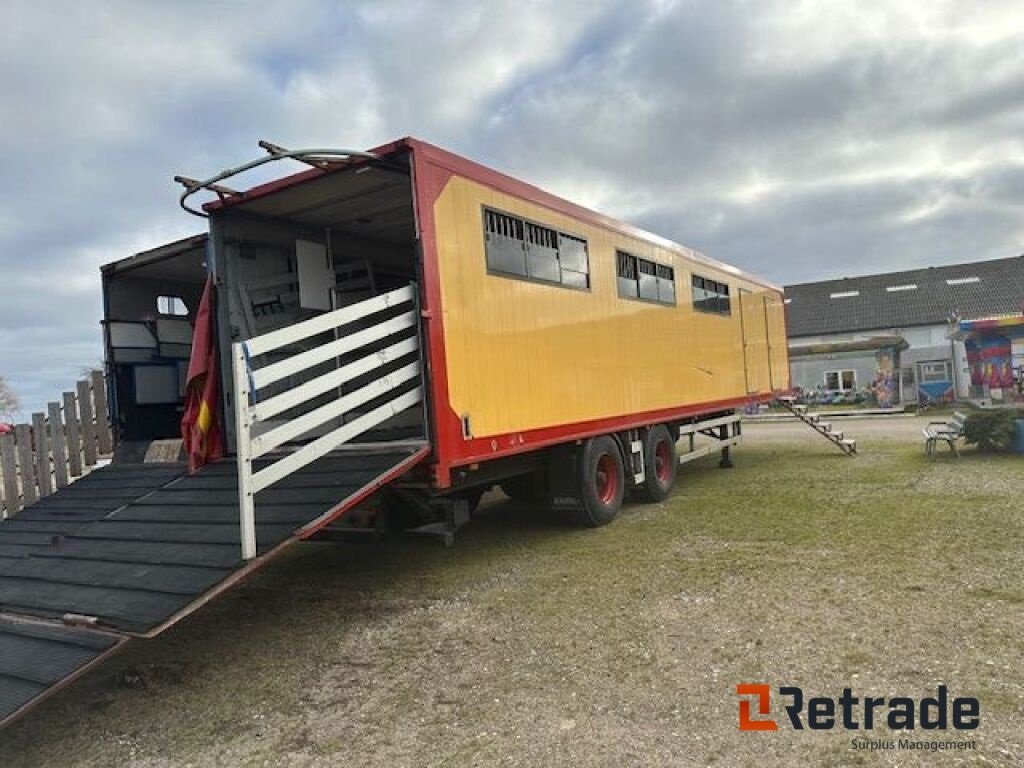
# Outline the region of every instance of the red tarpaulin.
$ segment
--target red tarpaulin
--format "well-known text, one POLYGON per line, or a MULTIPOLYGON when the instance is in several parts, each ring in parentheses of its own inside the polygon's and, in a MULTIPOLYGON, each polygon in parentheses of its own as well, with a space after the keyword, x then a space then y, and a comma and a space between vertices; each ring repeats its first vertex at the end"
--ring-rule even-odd
POLYGON ((189 472, 193 472, 206 463, 217 460, 224 455, 220 401, 217 350, 214 327, 215 292, 212 275, 207 280, 196 317, 191 354, 187 377, 184 414, 181 423, 181 432, 188 461, 189 472))

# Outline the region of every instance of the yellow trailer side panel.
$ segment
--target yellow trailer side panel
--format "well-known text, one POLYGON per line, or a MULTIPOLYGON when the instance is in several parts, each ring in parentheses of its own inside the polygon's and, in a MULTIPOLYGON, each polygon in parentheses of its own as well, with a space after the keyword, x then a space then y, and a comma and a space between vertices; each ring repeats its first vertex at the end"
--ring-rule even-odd
MULTIPOLYGON (((674 251, 535 205, 459 176, 451 176, 434 209, 450 403, 457 416, 468 416, 473 437, 483 437, 744 397, 748 394, 739 290, 744 288, 763 309, 766 296, 781 308, 780 295, 760 285, 687 258, 674 251), (487 273, 482 215, 484 206, 531 220, 587 240, 591 290, 578 290, 487 273), (619 248, 639 257, 674 266, 677 304, 673 307, 618 297, 615 251, 619 248), (724 316, 695 311, 690 303, 692 273, 730 284, 733 314, 724 316)), ((773 369, 777 368, 776 388, 785 385, 781 372, 787 365, 784 325, 762 310, 759 329, 777 334, 771 347, 773 369)), ((755 392, 768 393, 768 337, 753 352, 755 392)))

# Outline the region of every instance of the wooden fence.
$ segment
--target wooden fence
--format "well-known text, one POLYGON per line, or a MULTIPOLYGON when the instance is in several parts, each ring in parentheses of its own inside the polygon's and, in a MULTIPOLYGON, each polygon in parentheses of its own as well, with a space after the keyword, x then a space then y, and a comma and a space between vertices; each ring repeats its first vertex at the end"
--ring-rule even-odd
POLYGON ((17 424, 13 431, 0 436, 0 498, 3 504, 2 519, 12 517, 23 508, 67 485, 93 468, 101 458, 111 454, 113 447, 104 377, 102 371, 93 371, 88 378, 78 381, 75 391, 63 392, 62 402, 49 402, 46 413, 33 413, 31 424, 17 424))

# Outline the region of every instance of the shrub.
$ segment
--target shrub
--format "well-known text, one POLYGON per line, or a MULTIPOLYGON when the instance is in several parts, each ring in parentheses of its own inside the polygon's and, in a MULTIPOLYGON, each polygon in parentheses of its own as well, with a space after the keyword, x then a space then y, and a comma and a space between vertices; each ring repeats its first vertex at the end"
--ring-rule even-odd
POLYGON ((969 444, 976 444, 979 450, 989 452, 1010 450, 1015 439, 1016 431, 1015 419, 1022 417, 1022 412, 1011 409, 997 409, 972 412, 967 417, 964 428, 964 439, 969 444))

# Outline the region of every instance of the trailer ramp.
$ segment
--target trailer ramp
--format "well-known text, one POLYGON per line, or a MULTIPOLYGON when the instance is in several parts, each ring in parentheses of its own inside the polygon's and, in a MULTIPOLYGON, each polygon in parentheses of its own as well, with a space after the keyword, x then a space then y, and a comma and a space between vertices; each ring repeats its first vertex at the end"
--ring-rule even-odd
POLYGON ((220 461, 188 476, 181 465, 114 465, 97 471, 0 524, 0 727, 117 650, 130 637, 154 637, 236 583, 295 541, 309 537, 421 461, 429 452, 425 443, 408 443, 332 452, 256 495, 258 548, 255 559, 242 558, 237 466, 234 460, 220 461))
POLYGON ((12 721, 104 660, 127 641, 126 637, 84 629, 49 625, 0 616, 0 728, 12 721))

